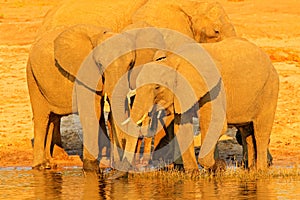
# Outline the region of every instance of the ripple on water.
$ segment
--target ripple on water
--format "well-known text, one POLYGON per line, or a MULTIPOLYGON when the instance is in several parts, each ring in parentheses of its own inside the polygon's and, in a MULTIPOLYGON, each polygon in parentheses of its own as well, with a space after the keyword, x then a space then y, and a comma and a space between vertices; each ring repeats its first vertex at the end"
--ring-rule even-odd
POLYGON ((300 181, 299 177, 283 177, 260 179, 245 180, 241 178, 215 178, 192 180, 181 179, 179 178, 174 179, 166 177, 150 177, 136 176, 114 180, 110 180, 104 179, 93 173, 84 173, 80 167, 65 168, 58 170, 41 171, 33 170, 29 167, 7 167, 5 168, 0 168, 0 199, 55 199, 59 198, 64 199, 157 199, 246 199, 264 199, 268 198, 297 199, 300 194, 300 181))

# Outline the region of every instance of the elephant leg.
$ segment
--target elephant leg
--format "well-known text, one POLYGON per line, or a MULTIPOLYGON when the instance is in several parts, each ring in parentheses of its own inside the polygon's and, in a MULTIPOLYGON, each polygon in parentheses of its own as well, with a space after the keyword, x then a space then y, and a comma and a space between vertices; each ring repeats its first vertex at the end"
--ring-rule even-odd
MULTIPOLYGON (((199 111, 199 124, 201 132, 201 147, 202 145, 209 127, 211 115, 211 107, 210 109, 211 103, 209 103, 204 105, 203 106, 199 111)), ((205 158, 201 159, 198 160, 201 166, 208 168, 212 167, 215 163, 214 154, 215 148, 213 148, 213 149, 205 158)), ((200 150, 201 152, 201 149, 200 150)))
POLYGON ((174 160, 174 154, 173 156, 174 147, 174 143, 170 143, 171 141, 174 137, 174 126, 172 126, 172 130, 171 131, 168 127, 168 131, 166 134, 165 131, 159 131, 157 135, 154 136, 154 151, 152 156, 152 160, 163 160, 166 162, 169 160, 174 160))
POLYGON ((179 155, 177 156, 174 155, 177 154, 173 152, 177 151, 176 150, 177 145, 175 141, 174 128, 175 130, 174 123, 174 115, 169 115, 171 116, 167 116, 165 124, 164 123, 165 127, 160 128, 158 132, 154 135, 154 151, 152 156, 152 160, 159 160, 161 159, 167 163, 170 163, 175 161, 176 160, 181 164, 182 164, 182 162, 181 158, 177 160, 176 158, 179 157, 180 155, 180 152, 178 153, 179 155))
POLYGON ((99 153, 99 118, 100 108, 97 109, 98 105, 100 107, 100 102, 95 102, 95 94, 87 89, 83 85, 75 84, 78 112, 80 119, 83 131, 83 142, 84 146, 83 153, 83 168, 86 170, 92 170, 99 171, 99 163, 98 159, 99 153))
MULTIPOLYGON (((205 140, 210 126, 212 126, 211 123, 213 123, 211 117, 211 103, 207 103, 201 107, 198 114, 199 118, 199 122, 201 133, 201 148, 203 147, 203 144, 205 140)), ((219 157, 218 152, 215 145, 206 156, 200 159, 200 157, 198 160, 200 165, 206 168, 213 169, 214 171, 218 171, 219 169, 223 169, 225 161, 222 160, 222 161, 218 159, 218 162, 214 159, 219 157)), ((223 123, 222 130, 221 128, 220 132, 214 133, 219 137, 224 134, 227 130, 227 121, 225 120, 221 123, 223 123)), ((220 118, 217 122, 220 123, 221 116, 220 118)), ((200 155, 201 153, 201 149, 200 150, 200 155)), ((213 142, 215 141, 210 141, 213 142)))
POLYGON ((33 165, 32 163, 33 168, 38 168, 43 167, 43 165, 48 162, 47 161, 45 155, 45 145, 46 137, 48 129, 49 121, 50 110, 48 108, 48 104, 43 95, 41 94, 37 84, 35 80, 30 66, 30 62, 28 62, 27 69, 27 80, 29 92, 33 115, 34 132, 33 161, 33 165))
POLYGON ((253 122, 254 126, 254 133, 256 141, 257 149, 257 157, 256 168, 259 170, 265 170, 268 166, 268 149, 272 128, 274 121, 276 108, 277 104, 279 87, 279 81, 277 73, 274 67, 272 72, 269 76, 269 80, 264 86, 265 91, 263 91, 264 97, 263 95, 258 103, 257 101, 257 105, 261 105, 261 110, 257 117, 253 122))
MULTIPOLYGON (((107 160, 108 159, 112 156, 110 156, 111 149, 110 140, 111 142, 110 137, 108 133, 108 128, 106 122, 105 115, 108 113, 101 113, 100 111, 102 107, 103 109, 104 104, 103 97, 101 100, 101 107, 95 109, 99 109, 99 130, 99 157, 100 163, 102 159, 104 159, 102 164, 107 165, 108 165, 107 160), (105 160, 104 158, 105 155, 105 160)), ((100 99, 96 99, 96 101, 98 100, 100 99)))
POLYGON ((48 161, 46 166, 44 167, 47 168, 51 168, 54 166, 49 164, 51 163, 52 162, 54 146, 56 145, 60 147, 62 147, 61 137, 60 130, 60 119, 61 117, 53 113, 50 113, 49 118, 49 122, 46 139, 45 144, 45 156, 47 161, 48 161), (48 163, 49 161, 50 163, 48 163))
POLYGON ((52 144, 52 140, 54 129, 54 124, 50 119, 50 123, 48 127, 45 143, 45 154, 46 160, 51 161, 52 159, 52 153, 51 148, 52 144))
POLYGON ((269 168, 272 164, 273 166, 273 158, 268 148, 267 154, 268 162, 268 163, 269 168))
MULTIPOLYGON (((241 146, 242 144, 243 150, 243 161, 245 165, 245 168, 255 168, 256 152, 256 142, 254 138, 254 132, 253 123, 250 123, 250 124, 242 126, 238 126, 236 127, 238 130, 236 134, 237 141, 238 141, 241 146)), ((267 161, 269 167, 270 165, 271 167, 273 158, 268 148, 267 153, 267 161)))
POLYGON ((45 148, 45 152, 47 160, 51 160, 52 158, 53 150, 55 145, 62 147, 62 145, 60 129, 61 116, 51 113, 49 116, 49 123, 50 123, 48 128, 46 141, 45 148))
MULTIPOLYGON (((49 123, 49 114, 48 116, 46 112, 41 112, 40 114, 36 113, 35 112, 33 121, 34 125, 34 149, 33 147, 34 152, 33 163, 33 168, 42 168, 46 166, 49 161, 49 155, 46 154, 45 150, 46 138, 47 133, 49 129, 48 125, 49 123)), ((50 155, 50 150, 49 148, 49 153, 50 155)))
POLYGON ((54 117, 51 116, 50 118, 52 119, 50 119, 54 125, 53 130, 52 142, 51 147, 51 152, 53 152, 53 148, 55 144, 56 145, 60 147, 62 147, 61 132, 60 132, 61 116, 57 115, 52 116, 54 117))
POLYGON ((237 126, 236 127, 238 130, 236 134, 237 141, 238 141, 241 146, 242 144, 243 152, 243 161, 245 168, 252 168, 254 164, 255 160, 255 142, 253 137, 254 135, 253 129, 253 125, 251 122, 250 124, 237 126))
POLYGON ((246 146, 245 147, 247 150, 247 163, 246 167, 250 169, 256 168, 255 167, 255 162, 257 154, 256 155, 257 150, 256 149, 256 142, 254 138, 254 135, 251 135, 245 138, 246 142, 246 145, 242 145, 244 146, 242 147, 246 146))
POLYGON ((194 138, 193 127, 192 123, 187 123, 185 124, 174 124, 174 128, 179 147, 181 154, 183 162, 184 168, 186 170, 198 170, 198 165, 195 157, 194 146, 194 138))
POLYGON ((159 132, 154 135, 154 142, 153 146, 154 144, 154 149, 158 149, 156 148, 158 147, 160 142, 165 135, 166 137, 166 134, 164 130, 162 128, 159 132))
POLYGON ((126 142, 124 150, 124 152, 122 160, 123 162, 126 158, 126 162, 128 161, 132 166, 134 163, 134 158, 137 156, 139 156, 139 153, 136 154, 135 152, 136 152, 138 141, 139 140, 138 137, 135 137, 130 135, 126 135, 125 138, 126 138, 126 142))
POLYGON ((121 149, 125 149, 122 147, 125 145, 121 144, 124 142, 122 142, 124 138, 123 134, 121 132, 117 133, 117 131, 115 127, 114 122, 112 115, 111 113, 109 116, 109 128, 111 140, 111 162, 113 163, 120 162, 122 154, 121 156, 121 149))
POLYGON ((268 118, 264 112, 263 114, 259 116, 255 121, 254 119, 254 130, 256 145, 256 169, 259 170, 265 170, 268 166, 268 147, 270 138, 270 134, 272 129, 273 120, 268 118))
MULTIPOLYGON (((248 168, 249 164, 248 164, 248 150, 247 143, 245 135, 244 136, 241 129, 240 131, 240 127, 237 132, 237 134, 240 134, 241 139, 240 143, 241 142, 242 147, 243 151, 242 152, 242 162, 244 166, 244 168, 248 168)), ((249 150, 250 152, 253 147, 249 145, 249 150)), ((251 163, 253 162, 253 158, 252 160, 251 157, 252 156, 249 156, 251 161, 249 162, 251 163)), ((251 155, 251 153, 250 154, 249 155, 251 155)))
POLYGON ((144 137, 144 145, 143 160, 143 164, 148 164, 151 158, 151 154, 152 140, 154 138, 150 137, 144 137))
POLYGON ((142 138, 138 138, 136 147, 135 154, 134 163, 139 163, 140 161, 141 148, 143 140, 142 138))

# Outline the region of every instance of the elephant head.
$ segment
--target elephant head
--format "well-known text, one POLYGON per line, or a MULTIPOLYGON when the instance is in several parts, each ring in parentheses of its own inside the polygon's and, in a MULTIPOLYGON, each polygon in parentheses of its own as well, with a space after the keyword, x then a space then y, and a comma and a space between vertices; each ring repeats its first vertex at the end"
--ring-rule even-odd
POLYGON ((151 25, 156 27, 172 29, 172 30, 180 32, 194 39, 198 42, 216 42, 221 40, 227 37, 237 36, 233 26, 224 10, 220 4, 216 2, 199 1, 189 0, 182 1, 172 0, 169 1, 148 1, 146 4, 136 11, 132 18, 132 22, 144 21, 151 25))
POLYGON ((193 25, 194 39, 200 43, 217 42, 225 39, 231 37, 236 37, 236 32, 234 27, 224 9, 219 2, 198 2, 196 8, 192 14, 191 20, 193 25))

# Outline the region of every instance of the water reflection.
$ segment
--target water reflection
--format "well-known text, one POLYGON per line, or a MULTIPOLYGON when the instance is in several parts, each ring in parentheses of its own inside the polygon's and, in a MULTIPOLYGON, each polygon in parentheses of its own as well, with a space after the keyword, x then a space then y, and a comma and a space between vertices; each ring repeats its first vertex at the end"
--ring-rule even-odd
POLYGON ((85 173, 80 169, 69 169, 53 171, 39 171, 27 169, 0 169, 0 199, 102 199, 106 200, 115 199, 279 199, 299 199, 300 195, 300 178, 276 178, 264 180, 263 179, 247 181, 236 178, 215 178, 195 181, 165 178, 143 177, 132 177, 115 180, 108 180, 94 173, 85 173))
POLYGON ((56 199, 60 199, 61 197, 62 191, 63 177, 62 177, 60 172, 44 171, 39 171, 33 170, 35 171, 32 171, 33 178, 33 182, 31 187, 34 189, 34 196, 38 199, 45 199, 50 196, 51 196, 56 199))
POLYGON ((254 181, 250 181, 252 182, 244 182, 240 183, 239 187, 236 189, 239 191, 239 195, 242 197, 246 197, 251 198, 256 196, 257 192, 257 183, 254 181))

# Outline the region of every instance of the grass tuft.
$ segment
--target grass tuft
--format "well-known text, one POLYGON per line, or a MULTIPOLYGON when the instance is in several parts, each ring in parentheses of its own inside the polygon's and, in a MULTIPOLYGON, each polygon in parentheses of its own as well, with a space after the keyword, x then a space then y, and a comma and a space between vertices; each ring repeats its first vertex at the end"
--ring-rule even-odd
POLYGON ((141 178, 152 179, 177 180, 201 180, 205 179, 209 180, 214 179, 224 180, 229 179, 236 179, 242 181, 252 181, 264 179, 281 178, 300 178, 300 170, 298 166, 296 166, 289 168, 278 168, 272 167, 267 170, 263 171, 252 171, 246 170, 239 168, 227 168, 227 171, 221 172, 215 174, 211 173, 206 170, 202 169, 195 171, 188 172, 180 171, 176 169, 162 170, 147 172, 139 172, 141 173, 129 172, 128 174, 128 178, 141 178))

